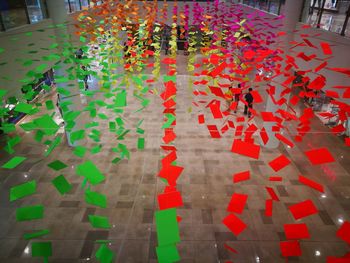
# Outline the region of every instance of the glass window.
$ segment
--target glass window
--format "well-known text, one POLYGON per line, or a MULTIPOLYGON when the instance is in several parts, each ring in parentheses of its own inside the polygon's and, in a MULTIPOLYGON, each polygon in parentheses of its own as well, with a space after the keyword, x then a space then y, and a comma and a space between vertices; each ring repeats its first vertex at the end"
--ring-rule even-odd
POLYGON ((70 13, 71 11, 70 7, 69 0, 65 0, 65 7, 67 11, 67 13, 70 13))
POLYGON ((5 29, 5 30, 24 25, 29 23, 27 15, 26 10, 25 0, 1 0, 0 3, 0 14, 2 18, 2 22, 5 29))
POLYGON ((72 12, 80 11, 81 10, 80 5, 80 4, 79 0, 69 0, 71 9, 71 13, 72 12))
POLYGON ((81 0, 82 9, 86 9, 89 8, 89 0, 81 0))
POLYGON ((26 0, 27 7, 28 13, 29 18, 31 23, 35 23, 40 21, 44 18, 40 2, 40 0, 26 0))

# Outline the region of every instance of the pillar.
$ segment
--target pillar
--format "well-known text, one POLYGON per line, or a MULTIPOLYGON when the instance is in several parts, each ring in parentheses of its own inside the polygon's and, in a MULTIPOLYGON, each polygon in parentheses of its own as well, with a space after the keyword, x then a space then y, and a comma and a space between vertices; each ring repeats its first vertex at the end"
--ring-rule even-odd
MULTIPOLYGON (((63 107, 63 117, 65 124, 65 132, 67 136, 67 141, 70 146, 76 146, 82 141, 77 141, 73 143, 70 138, 71 133, 75 131, 83 129, 83 119, 81 115, 78 116, 74 121, 75 122, 65 120, 65 114, 72 112, 82 111, 83 107, 80 94, 79 84, 75 74, 73 79, 72 75, 68 82, 61 83, 57 83, 57 87, 62 88, 70 92, 69 96, 63 95, 65 94, 60 94, 60 102, 63 103, 67 102, 70 104, 66 107, 63 107)), ((68 18, 64 0, 46 0, 49 16, 53 21, 53 25, 61 25, 65 23, 68 18)), ((63 48, 63 44, 71 39, 64 36, 68 36, 69 32, 66 26, 60 26, 54 28, 57 44, 58 42, 58 52, 62 54, 63 48)), ((63 63, 63 56, 56 70, 55 68, 55 76, 65 77, 69 77, 69 73, 66 71, 73 66, 75 68, 75 63, 63 63)), ((75 72, 74 68, 72 72, 75 72)))
MULTIPOLYGON (((290 43, 294 38, 294 31, 299 20, 303 7, 303 0, 286 0, 284 6, 282 15, 284 16, 283 25, 280 31, 284 31, 287 35, 281 36, 281 49, 288 55, 289 51, 290 43)), ((275 122, 264 122, 264 127, 268 135, 269 140, 265 146, 267 148, 277 148, 279 145, 279 140, 275 136, 275 132, 272 131, 272 128, 275 124, 275 122)), ((284 87, 279 84, 285 80, 285 77, 279 76, 273 80, 279 83, 272 83, 272 85, 276 87, 276 92, 274 96, 277 101, 279 100, 281 92, 284 90, 284 87)), ((268 97, 265 111, 275 113, 280 106, 274 104, 270 97, 268 97)), ((294 74, 292 70, 285 73, 294 74)), ((284 66, 282 61, 282 68, 286 67, 284 66)), ((283 97, 288 99, 288 95, 283 97)))

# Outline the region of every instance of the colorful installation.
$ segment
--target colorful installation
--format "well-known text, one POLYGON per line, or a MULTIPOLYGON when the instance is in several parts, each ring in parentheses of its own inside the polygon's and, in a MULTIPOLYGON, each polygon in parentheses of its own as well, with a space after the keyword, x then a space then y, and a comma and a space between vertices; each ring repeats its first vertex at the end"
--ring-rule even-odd
MULTIPOLYGON (((198 114, 198 125, 204 125, 213 139, 220 139, 226 134, 232 134, 232 144, 226 148, 234 154, 258 160, 262 155, 261 148, 275 140, 290 148, 303 141, 303 137, 311 131, 310 121, 315 115, 312 109, 307 107, 299 114, 292 108, 300 101, 315 97, 327 84, 325 72, 330 71, 350 77, 350 69, 327 66, 335 48, 325 41, 315 45, 309 38, 315 37, 307 32, 308 26, 303 26, 300 32, 295 32, 299 37, 298 41, 287 39, 289 33, 279 30, 283 25, 283 17, 270 18, 259 12, 248 13, 241 6, 217 1, 205 3, 190 2, 180 5, 175 1, 170 12, 166 1, 160 10, 157 2, 138 2, 128 1, 124 3, 109 0, 100 5, 93 1, 91 8, 76 15, 74 24, 77 41, 72 41, 67 31, 67 24, 57 24, 53 28, 65 33, 50 35, 58 41, 48 47, 49 55, 39 59, 41 64, 34 69, 28 70, 23 79, 16 80, 25 92, 22 98, 11 97, 6 99, 15 105, 14 111, 22 114, 35 115, 33 121, 20 124, 18 128, 13 124, 3 122, 0 129, 7 135, 4 149, 10 157, 0 168, 13 169, 27 161, 26 156, 16 156, 16 147, 22 140, 17 130, 30 133, 36 141, 46 147, 41 158, 48 158, 63 142, 72 145, 72 154, 81 159, 74 171, 80 178, 86 204, 100 208, 108 208, 108 198, 97 187, 107 179, 92 158, 88 160, 83 156, 99 154, 104 151, 103 136, 98 127, 107 126, 115 140, 107 143, 112 145, 113 165, 130 158, 130 151, 123 141, 133 139, 138 150, 142 152, 147 147, 141 114, 151 102, 150 97, 160 96, 163 107, 162 143, 158 146, 162 149, 161 166, 157 177, 165 186, 157 198, 159 210, 155 213, 157 236, 156 254, 159 262, 178 262, 181 257, 176 246, 182 241, 179 231, 180 218, 175 209, 184 205, 181 193, 176 187, 178 179, 185 168, 177 163, 177 148, 176 144, 177 76, 179 69, 177 57, 177 47, 182 41, 187 59, 186 69, 190 75, 188 86, 188 96, 192 98, 192 105, 188 105, 188 112, 198 114), (62 116, 65 133, 59 134, 61 127, 55 120, 55 103, 51 100, 46 100, 45 105, 28 103, 36 94, 32 86, 47 67, 47 63, 53 64, 59 99, 57 105, 62 116), (87 89, 87 80, 90 76, 98 81, 98 90, 87 89), (91 98, 85 106, 76 102, 80 95, 91 98), (139 109, 129 109, 128 100, 139 101, 139 109), (138 118, 135 125, 131 124, 126 113, 138 118), (323 56, 318 58, 313 52, 322 48, 323 56), (88 140, 90 147, 78 145, 82 140, 88 140), (245 115, 240 117, 234 113, 244 108, 245 115), (298 123, 296 131, 290 128, 290 122, 298 123), (160 90, 154 87, 154 83, 162 83, 160 90), (266 83, 265 88, 256 88, 259 83, 266 83), (114 115, 113 121, 108 117, 107 112, 114 115), (267 105, 262 111, 258 105, 267 105), (98 94, 101 99, 94 99, 98 94)), ((283 225, 287 241, 280 241, 280 249, 282 257, 303 256, 299 241, 310 237, 307 224, 297 221, 318 213, 318 208, 312 200, 301 200, 296 204, 287 207, 296 223, 283 225)), ((226 209, 227 215, 221 221, 234 236, 238 236, 250 227, 240 218, 250 198, 246 193, 234 192, 226 209)), ((342 123, 349 118, 350 106, 341 99, 349 99, 350 86, 335 86, 324 91, 340 109, 337 115, 342 123)), ((72 185, 65 173, 67 165, 60 160, 54 160, 46 165, 58 174, 51 181, 53 189, 63 196, 71 191, 72 185)), ((269 176, 261 190, 266 193, 265 217, 273 217, 275 203, 280 201, 280 197, 269 183, 283 181, 282 176, 269 176)), ((42 219, 45 215, 45 207, 41 204, 18 207, 15 218, 18 222, 42 219)), ((328 149, 310 147, 304 154, 311 165, 322 165, 336 161, 328 149)), ((11 187, 9 201, 14 202, 37 193, 37 182, 34 180, 11 187)), ((113 262, 117 253, 109 247, 110 240, 98 240, 99 248, 94 256, 100 262, 113 262)), ((54 249, 50 241, 32 243, 32 257, 41 257, 47 262, 54 249)), ((87 217, 92 228, 111 229, 111 223, 107 216, 92 214, 87 217)), ((286 156, 281 155, 268 162, 272 171, 277 173, 292 163, 286 156)), ((314 191, 325 192, 322 184, 299 174, 299 182, 314 191)), ((234 171, 231 182, 236 185, 249 180, 254 176, 248 171, 234 171)), ((349 244, 350 229, 349 222, 345 222, 334 235, 349 244)), ((27 240, 50 235, 50 228, 23 234, 23 238, 27 240)), ((34 60, 17 58, 16 62, 29 69, 34 60)), ((344 125, 340 124, 330 130, 336 135, 344 131, 344 125)), ((345 262, 348 256, 344 256, 343 260, 330 256, 327 262, 345 262)), ((239 250, 225 243, 225 248, 231 253, 239 253, 239 250)), ((6 67, 6 62, 1 63, 1 54, 8 51, 0 46, 0 67, 6 67)), ((320 116, 330 119, 336 115, 321 111, 320 116)), ((7 90, 0 86, 0 98, 6 97, 7 90)), ((9 109, 3 106, 0 115, 5 118, 9 109)), ((43 88, 49 92, 52 88, 45 84, 43 88)), ((347 137, 344 143, 350 147, 350 141, 347 137)), ((37 52, 33 46, 32 55, 37 52)), ((23 38, 33 33, 26 33, 23 38)))

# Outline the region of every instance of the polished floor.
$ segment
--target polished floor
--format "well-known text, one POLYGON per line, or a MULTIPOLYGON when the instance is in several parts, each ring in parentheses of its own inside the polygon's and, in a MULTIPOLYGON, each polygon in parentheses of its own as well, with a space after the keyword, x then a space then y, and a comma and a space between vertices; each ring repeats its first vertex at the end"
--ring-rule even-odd
MULTIPOLYGON (((211 138, 206 127, 197 123, 198 112, 204 113, 208 124, 222 125, 224 120, 211 120, 208 108, 193 109, 189 113, 189 108, 195 98, 189 90, 188 82, 194 79, 185 73, 183 65, 177 78, 178 95, 177 100, 176 146, 179 165, 185 168, 178 181, 178 188, 183 196, 184 206, 176 210, 183 220, 179 223, 181 239, 178 247, 182 262, 212 263, 217 262, 254 263, 265 262, 278 263, 287 261, 281 256, 279 242, 286 239, 283 228, 286 223, 307 223, 312 238, 301 241, 302 256, 289 258, 291 262, 326 262, 326 256, 343 256, 348 250, 348 245, 336 236, 336 231, 345 220, 350 220, 350 152, 341 139, 334 135, 315 117, 311 122, 312 131, 292 149, 281 145, 276 149, 262 148, 261 158, 257 160, 235 154, 230 151, 235 131, 231 130, 220 139, 211 138), (221 223, 227 214, 226 209, 233 193, 243 193, 249 195, 247 204, 240 218, 249 226, 238 238, 221 223), (336 158, 336 162, 320 166, 312 166, 302 152, 316 147, 327 147, 336 158), (288 209, 290 205, 310 198, 319 210, 317 214, 295 221, 288 209), (279 182, 269 182, 268 177, 276 175, 267 163, 282 153, 293 162, 276 174, 284 179, 279 182), (265 217, 265 201, 268 197, 265 186, 273 187, 281 201, 274 202, 273 217, 265 217), (301 174, 325 185, 325 195, 299 183, 297 177, 301 174), (251 170, 251 179, 234 185, 231 175, 246 170, 251 170), (225 248, 225 243, 239 252, 234 254, 225 248)), ((39 240, 52 240, 53 256, 49 258, 49 262, 63 263, 78 262, 97 262, 94 255, 98 247, 97 240, 109 240, 109 247, 118 254, 115 262, 125 263, 138 262, 157 262, 155 251, 157 243, 154 213, 158 208, 156 195, 163 191, 165 185, 157 176, 164 151, 159 150, 162 143, 162 101, 158 95, 149 93, 145 96, 152 101, 146 109, 138 113, 134 113, 140 106, 140 102, 133 97, 133 87, 128 89, 128 106, 124 116, 128 127, 134 128, 139 120, 144 119, 142 126, 145 131, 145 150, 138 151, 135 131, 123 141, 131 150, 131 157, 116 164, 110 163, 114 157, 111 149, 117 144, 115 137, 108 129, 108 121, 97 120, 100 124, 102 151, 93 155, 88 153, 82 160, 73 154, 71 148, 64 141, 47 159, 42 156, 46 147, 34 141, 33 134, 21 132, 23 140, 16 148, 16 155, 29 157, 26 161, 13 170, 1 169, 0 248, 0 262, 9 263, 43 262, 41 258, 31 258, 30 242, 23 239, 23 233, 49 228, 50 233, 39 240), (108 197, 108 208, 102 209, 87 205, 84 200, 84 192, 81 186, 82 178, 76 175, 75 168, 81 161, 91 159, 106 177, 106 181, 94 188, 108 197), (15 208, 32 204, 42 204, 46 207, 44 219, 25 222, 15 222, 15 208), (38 193, 18 201, 9 202, 9 188, 32 179, 38 181, 38 193), (51 179, 62 173, 73 184, 73 188, 66 196, 60 196, 51 183, 51 179), (94 230, 86 218, 90 214, 104 215, 109 217, 112 228, 108 230, 94 230), (57 172, 49 168, 47 164, 57 159, 70 166, 57 172)), ((0 165, 11 158, 2 150, 0 157, 0 165)), ((151 86, 160 92, 163 88, 162 83, 156 82, 151 86)), ((233 120, 238 116, 243 116, 241 107, 238 113, 227 117, 233 120)), ((102 110, 111 120, 115 118, 113 112, 102 110)), ((84 98, 88 102, 98 98, 105 99, 100 93, 94 98, 84 98)), ((180 55, 178 59, 179 66, 186 59, 180 55)), ((295 108, 299 112, 305 105, 300 104, 295 108)), ((95 146, 90 142, 84 142, 84 146, 95 146)), ((255 119, 255 123, 261 126, 261 120, 255 119)), ((263 92, 263 85, 255 87, 263 92)), ((201 98, 209 102, 211 98, 201 98)), ((256 108, 264 109, 262 104, 256 108)), ((56 112, 58 122, 60 115, 56 112)), ((27 117, 24 122, 31 120, 27 117)))

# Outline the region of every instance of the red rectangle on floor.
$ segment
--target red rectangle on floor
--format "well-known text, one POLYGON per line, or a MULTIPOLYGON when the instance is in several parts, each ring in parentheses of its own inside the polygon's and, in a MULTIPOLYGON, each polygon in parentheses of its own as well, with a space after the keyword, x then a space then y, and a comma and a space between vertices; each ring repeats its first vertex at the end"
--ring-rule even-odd
POLYGON ((290 160, 286 157, 284 155, 280 155, 280 156, 269 162, 269 166, 276 172, 280 170, 290 164, 290 160))
POLYGON ((237 236, 245 230, 247 226, 242 220, 235 215, 233 214, 231 214, 229 215, 223 219, 222 223, 234 234, 237 236))
POLYGON ((234 193, 231 198, 230 202, 227 208, 227 211, 230 212, 241 214, 243 212, 245 205, 247 201, 248 195, 242 194, 240 194, 234 193))
POLYGON ((235 153, 249 157, 256 159, 259 159, 260 151, 260 146, 255 144, 249 143, 236 139, 235 139, 232 146, 231 151, 235 153))
POLYGON ((304 223, 300 224, 285 224, 284 227, 285 234, 287 239, 305 239, 310 238, 310 236, 307 225, 304 223))
POLYGON ((302 202, 289 206, 289 209, 293 216, 296 220, 318 213, 318 211, 316 207, 312 201, 311 200, 307 200, 302 202))
POLYGON ((327 148, 321 148, 317 149, 311 150, 305 152, 305 154, 313 165, 317 165, 322 164, 333 162, 335 161, 334 157, 333 157, 327 148))

